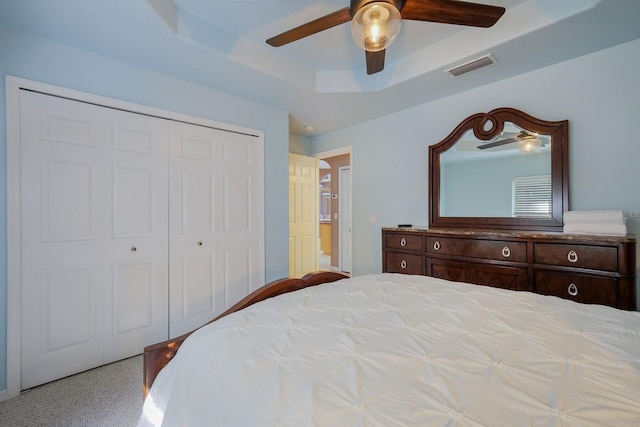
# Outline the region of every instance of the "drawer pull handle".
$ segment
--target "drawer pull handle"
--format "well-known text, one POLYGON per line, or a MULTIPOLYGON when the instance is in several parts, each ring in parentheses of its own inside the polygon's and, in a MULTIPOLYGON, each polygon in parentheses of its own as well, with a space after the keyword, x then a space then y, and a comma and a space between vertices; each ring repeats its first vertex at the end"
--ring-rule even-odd
POLYGON ((578 254, 574 251, 573 250, 569 252, 567 257, 569 262, 574 263, 576 263, 578 260, 578 254))
POLYGON ((433 246, 434 250, 437 251, 440 249, 441 245, 439 241, 435 241, 434 245, 433 246))
POLYGON ((402 247, 406 246, 407 242, 405 238, 402 238, 400 242, 400 244, 402 247))
POLYGON ((406 261, 404 260, 402 260, 400 265, 402 269, 406 269, 407 265, 406 261))
POLYGON ((197 244, 198 246, 202 246, 203 244, 203 242, 202 241, 198 241, 197 244))
POLYGON ((135 246, 131 246, 130 250, 132 251, 130 252, 135 252, 137 251, 137 247, 135 246))
POLYGON ((568 291, 569 295, 574 296, 578 295, 578 290, 577 286, 573 283, 571 283, 568 288, 568 291))
POLYGON ((510 251, 509 247, 505 246, 504 248, 503 246, 502 253, 503 257, 508 258, 510 257, 510 251))

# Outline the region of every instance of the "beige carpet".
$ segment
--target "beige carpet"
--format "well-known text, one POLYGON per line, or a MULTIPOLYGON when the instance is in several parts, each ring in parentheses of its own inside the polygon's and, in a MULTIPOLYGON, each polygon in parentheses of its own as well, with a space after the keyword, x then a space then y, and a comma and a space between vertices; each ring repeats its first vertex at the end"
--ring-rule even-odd
POLYGON ((142 409, 142 355, 130 358, 24 391, 19 396, 0 403, 0 426, 22 427, 39 426, 120 427, 135 426, 142 409))

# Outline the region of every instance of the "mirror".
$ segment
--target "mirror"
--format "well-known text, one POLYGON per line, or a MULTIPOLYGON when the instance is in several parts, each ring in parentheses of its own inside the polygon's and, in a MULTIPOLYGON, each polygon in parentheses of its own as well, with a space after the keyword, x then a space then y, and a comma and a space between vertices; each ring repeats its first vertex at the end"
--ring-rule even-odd
POLYGON ((562 214, 568 207, 568 121, 551 122, 538 119, 511 108, 500 108, 487 113, 480 113, 470 116, 458 125, 447 138, 429 148, 430 199, 429 228, 468 228, 505 230, 562 231, 562 214))

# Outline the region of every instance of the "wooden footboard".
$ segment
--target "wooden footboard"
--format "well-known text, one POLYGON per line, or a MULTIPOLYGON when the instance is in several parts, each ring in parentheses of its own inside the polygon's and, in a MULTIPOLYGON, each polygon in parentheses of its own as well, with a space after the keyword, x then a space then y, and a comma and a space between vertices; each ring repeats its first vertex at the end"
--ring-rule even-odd
MULTIPOLYGON (((331 282, 350 277, 341 273, 333 272, 317 272, 308 274, 299 279, 293 279, 287 278, 274 281, 267 284, 248 295, 233 306, 209 322, 207 324, 215 321, 227 315, 261 301, 278 295, 294 291, 308 287, 331 282)), ((193 331, 176 338, 145 347, 143 358, 144 362, 143 383, 143 397, 147 397, 146 396, 160 370, 174 357, 180 346, 184 341, 193 331)))

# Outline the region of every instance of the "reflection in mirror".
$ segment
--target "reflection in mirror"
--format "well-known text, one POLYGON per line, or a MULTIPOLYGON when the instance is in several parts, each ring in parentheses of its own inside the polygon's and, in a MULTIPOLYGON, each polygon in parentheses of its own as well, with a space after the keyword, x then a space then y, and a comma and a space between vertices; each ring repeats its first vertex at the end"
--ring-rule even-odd
POLYGON ((328 173, 321 177, 320 182, 320 222, 331 222, 331 175, 332 174, 328 173))
POLYGON ((544 231, 562 231, 562 215, 568 208, 568 120, 548 121, 536 118, 514 108, 499 108, 486 113, 477 113, 464 120, 443 140, 429 148, 429 228, 453 228, 544 231))
POLYGON ((503 132, 491 140, 485 141, 476 138, 472 129, 468 130, 450 149, 440 155, 441 189, 440 216, 465 217, 513 217, 550 218, 552 214, 551 163, 551 140, 549 136, 537 134, 526 130, 511 122, 505 122, 503 132))

